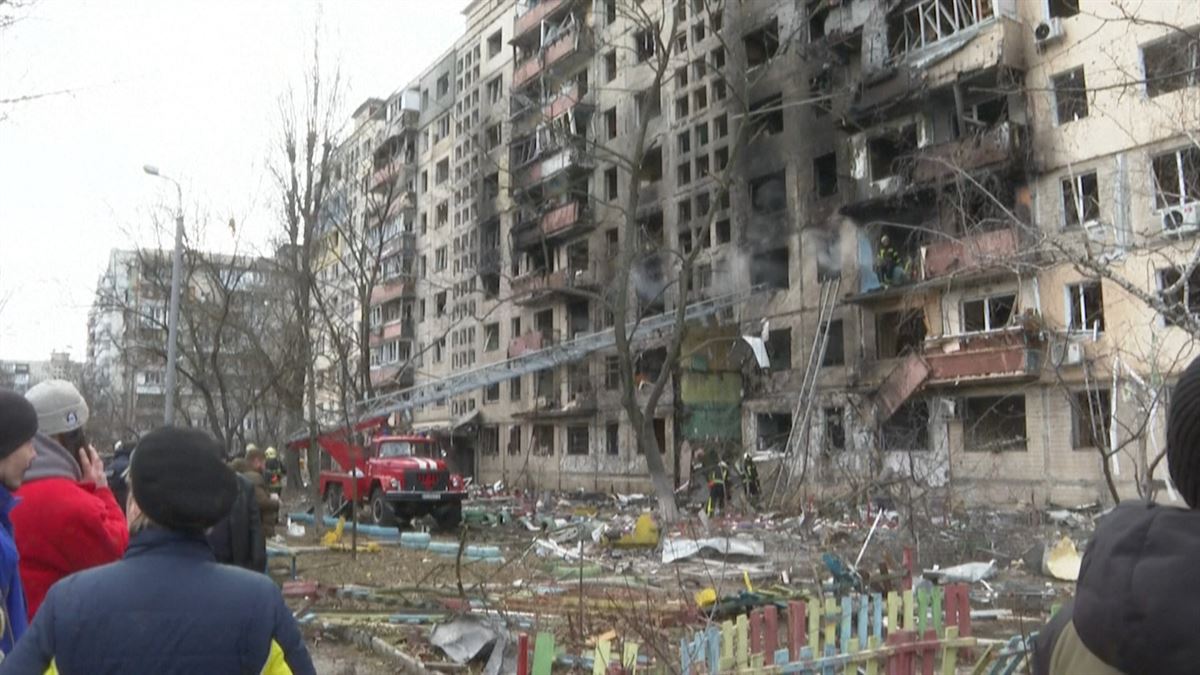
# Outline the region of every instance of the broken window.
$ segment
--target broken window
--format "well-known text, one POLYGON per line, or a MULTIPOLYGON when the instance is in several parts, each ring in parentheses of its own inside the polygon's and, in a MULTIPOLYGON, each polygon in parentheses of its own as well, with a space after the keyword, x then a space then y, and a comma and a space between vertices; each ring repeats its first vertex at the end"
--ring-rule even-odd
POLYGON ((1067 18, 1079 14, 1079 0, 1049 0, 1049 16, 1052 18, 1067 18))
POLYGON ((871 174, 871 180, 876 181, 901 174, 904 165, 918 146, 918 137, 916 124, 911 124, 870 139, 867 143, 871 174))
POLYGON ((911 398, 903 403, 887 420, 880 425, 880 445, 885 452, 906 452, 925 451, 929 449, 930 404, 928 400, 920 398, 911 398))
POLYGON ((786 447, 792 426, 792 415, 787 413, 756 413, 757 447, 758 451, 783 451, 786 447))
POLYGON ((903 11, 890 14, 887 19, 887 36, 890 55, 897 56, 929 46, 994 16, 995 12, 994 2, 964 2, 960 0, 920 0, 908 4, 903 11))
POLYGON ((690 145, 691 143, 691 135, 687 130, 677 135, 677 150, 679 154, 684 154, 689 153, 691 149, 690 145))
POLYGON ((1108 389, 1074 392, 1070 402, 1072 409, 1072 443, 1075 450, 1100 448, 1107 450, 1110 446, 1110 435, 1112 422, 1111 393, 1108 389))
POLYGON ((657 146, 645 151, 639 169, 639 179, 644 183, 654 183, 662 180, 663 170, 663 154, 660 146, 657 146))
POLYGON ((589 454, 589 427, 585 425, 573 425, 567 427, 567 455, 585 455, 589 454))
POLYGON ((619 356, 613 355, 605 356, 605 387, 609 390, 615 390, 619 388, 620 384, 620 363, 619 356))
POLYGON ((1095 333, 1103 332, 1105 326, 1102 287, 1099 281, 1068 285, 1066 289, 1068 298, 1068 310, 1069 316, 1068 329, 1072 331, 1081 331, 1095 333))
POLYGON ((509 427, 508 453, 510 455, 519 455, 521 452, 521 429, 519 425, 513 425, 509 427))
POLYGON ((769 290, 787 289, 789 285, 789 252, 787 246, 771 250, 752 254, 750 263, 751 285, 755 287, 761 286, 769 290))
POLYGON ((607 199, 612 200, 618 199, 618 175, 616 166, 604 171, 605 192, 607 199))
POLYGON ((782 107, 782 94, 777 94, 751 103, 749 110, 750 138, 781 133, 784 129, 784 117, 782 107))
POLYGON ((486 149, 491 150, 499 147, 502 143, 502 128, 500 122, 488 128, 486 132, 486 149))
POLYGON ((845 361, 844 348, 844 324, 842 319, 831 320, 829 325, 827 342, 822 364, 823 367, 843 365, 845 361))
POLYGON ((496 402, 500 400, 500 387, 499 383, 494 383, 484 388, 484 393, 483 397, 485 402, 496 402))
POLYGON ((1064 221, 1064 227, 1075 227, 1096 222, 1099 218, 1099 200, 1098 181, 1096 172, 1092 172, 1076 176, 1069 176, 1061 180, 1061 189, 1063 201, 1064 221))
POLYGON ((604 62, 605 82, 611 82, 616 79, 618 67, 617 64, 617 55, 615 50, 607 53, 604 58, 604 62))
POLYGON ((1061 125, 1088 117, 1088 103, 1084 69, 1082 66, 1072 70, 1053 76, 1051 82, 1054 93, 1056 109, 1057 124, 1061 125))
POLYGON ((610 422, 606 424, 606 453, 610 456, 615 456, 619 454, 619 422, 610 422))
POLYGON ((791 350, 791 333, 790 328, 770 330, 765 346, 771 370, 776 371, 792 369, 791 350))
POLYGON ((832 95, 833 91, 831 70, 824 70, 809 80, 809 93, 813 108, 814 117, 822 117, 828 115, 832 110, 832 95))
POLYGON ((1200 267, 1195 267, 1185 281, 1182 277, 1182 271, 1178 268, 1170 268, 1159 271, 1159 281, 1160 295, 1168 311, 1164 313, 1164 323, 1169 326, 1180 325, 1180 320, 1186 316, 1195 316, 1200 315, 1200 267))
POLYGON ((606 110, 604 116, 607 139, 611 140, 616 138, 618 134, 618 124, 617 111, 615 107, 606 110))
POLYGON ((963 400, 963 444, 966 451, 983 452, 1025 451, 1027 434, 1026 427, 1026 407, 1024 393, 1008 396, 988 396, 968 397, 963 400))
POLYGON ((531 442, 533 454, 541 456, 552 456, 555 454, 554 443, 554 427, 550 425, 535 425, 533 429, 531 442))
POLYGON ((999 330, 1007 326, 1013 316, 1016 299, 1015 294, 1004 294, 973 300, 964 300, 961 306, 962 310, 963 332, 967 333, 999 330))
POLYGON ((818 197, 832 196, 838 192, 837 161, 836 153, 832 152, 813 159, 814 185, 815 191, 818 197))
POLYGON ((644 62, 653 57, 656 52, 657 42, 655 34, 651 28, 637 32, 634 37, 635 43, 635 51, 638 63, 644 62))
POLYGON ((769 214, 778 213, 787 209, 787 198, 785 172, 781 171, 759 177, 752 180, 749 185, 752 212, 762 214, 769 214))
POLYGON ((1152 161, 1155 189, 1155 201, 1157 210, 1200 201, 1200 148, 1189 146, 1184 148, 1153 157, 1152 161))
POLYGON ((641 352, 636 358, 635 371, 635 376, 639 383, 656 379, 659 375, 666 363, 667 357, 667 353, 665 348, 660 347, 641 352))
POLYGON ((758 29, 743 35, 743 44, 745 49, 748 67, 752 68, 765 63, 772 59, 777 53, 780 46, 778 20, 773 18, 770 22, 758 29))
POLYGON ((510 401, 519 401, 522 397, 522 378, 518 376, 510 380, 509 388, 510 390, 510 401))
POLYGON ((876 331, 877 353, 879 359, 887 359, 901 356, 911 351, 920 351, 926 336, 926 330, 923 310, 911 309, 880 313, 876 319, 876 331))
POLYGON ((485 352, 498 350, 499 346, 499 323, 484 324, 484 350, 485 352))
POLYGON ((1197 85, 1200 81, 1200 36, 1194 28, 1185 30, 1171 29, 1171 33, 1166 37, 1142 47, 1142 54, 1145 71, 1147 96, 1152 97, 1197 85))
POLYGON ((823 409, 824 425, 824 449, 827 455, 844 450, 846 438, 844 420, 844 407, 829 407, 823 409))

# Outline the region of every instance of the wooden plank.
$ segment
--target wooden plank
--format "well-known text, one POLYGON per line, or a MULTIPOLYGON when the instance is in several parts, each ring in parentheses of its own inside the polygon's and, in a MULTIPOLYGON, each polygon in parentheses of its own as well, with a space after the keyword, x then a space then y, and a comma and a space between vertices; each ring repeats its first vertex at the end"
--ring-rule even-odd
POLYGON ((903 617, 902 622, 903 630, 908 631, 914 631, 915 627, 915 612, 913 592, 911 589, 903 592, 903 617))
POLYGON ((917 603, 917 616, 916 629, 919 634, 924 635, 931 622, 929 622, 927 618, 930 605, 930 589, 927 587, 923 587, 915 591, 917 603))
MULTIPOLYGON (((873 656, 867 661, 865 670, 867 675, 878 675, 879 669, 879 662, 877 657, 873 656)), ((880 637, 873 635, 869 639, 867 645, 867 649, 869 653, 875 652, 879 649, 880 643, 880 637)), ((877 602, 878 600, 878 594, 875 595, 877 602)))
POLYGON ((943 603, 944 589, 939 586, 932 589, 931 598, 931 612, 933 628, 940 638, 946 635, 943 613, 943 603))
POLYGON ((529 635, 521 632, 518 636, 517 659, 517 675, 529 675, 529 635))
POLYGON ((749 659, 748 622, 747 616, 743 614, 737 617, 736 622, 736 666, 744 668, 749 666, 749 659))
POLYGON ((901 630, 899 625, 900 597, 896 592, 890 592, 887 596, 887 631, 889 635, 894 632, 901 630))
POLYGON ((722 632, 715 626, 710 626, 706 631, 707 652, 706 656, 707 666, 707 672, 712 673, 719 672, 722 637, 722 632))
POLYGON ((857 636, 858 644, 863 646, 867 645, 869 624, 870 596, 864 594, 857 597, 858 607, 858 631, 857 636))
POLYGON ((555 651, 555 639, 553 633, 546 632, 542 632, 537 634, 535 642, 532 670, 531 675, 551 675, 552 667, 556 656, 555 651))
MULTIPOLYGON (((838 649, 832 642, 824 644, 824 652, 823 656, 830 661, 831 661, 838 656, 838 649)), ((837 675, 835 671, 835 664, 831 662, 827 662, 822 668, 821 673, 823 675, 837 675)))
MULTIPOLYGON (((696 642, 683 637, 680 647, 680 671, 681 675, 691 675, 692 670, 691 667, 696 646, 696 642)), ((593 671, 593 675, 597 675, 594 665, 593 671)))
POLYGON ((805 640, 805 634, 806 604, 801 601, 789 601, 788 606, 788 646, 791 660, 798 660, 801 648, 805 640))
POLYGON ((631 641, 624 644, 621 662, 623 670, 631 675, 634 675, 637 671, 637 662, 640 649, 640 645, 636 642, 631 641))
POLYGON ((837 617, 839 607, 835 598, 831 597, 827 597, 825 601, 824 610, 824 645, 832 645, 836 644, 838 624, 837 617))
POLYGON ((844 651, 851 638, 853 611, 851 596, 844 596, 841 602, 841 627, 839 648, 844 651))
POLYGON ((786 668, 786 666, 789 662, 789 650, 780 647, 774 654, 773 664, 781 668, 786 668))
POLYGON ((925 645, 920 652, 920 656, 922 668, 922 675, 935 675, 934 667, 937 654, 937 649, 936 644, 939 638, 931 628, 925 632, 920 634, 924 637, 922 641, 925 645))
POLYGON ((735 643, 735 631, 733 621, 724 621, 721 626, 721 633, 722 639, 719 666, 717 671, 722 671, 730 669, 734 666, 736 660, 735 643))
MULTIPOLYGON (((593 675, 606 675, 611 657, 612 645, 610 639, 603 639, 599 641, 594 650, 593 659, 593 667, 592 671, 593 675)), ((685 672, 690 672, 688 643, 685 639, 683 642, 683 662, 685 672)))
MULTIPOLYGON (((955 675, 957 666, 957 650, 952 648, 944 647, 941 654, 942 662, 941 675, 955 675)), ((947 627, 943 636, 947 640, 954 640, 958 638, 957 627, 947 627)))
POLYGON ((809 608, 808 617, 808 646, 814 653, 819 649, 820 633, 821 605, 820 598, 815 598, 812 604, 809 608))
POLYGON ((882 642, 883 636, 883 614, 884 604, 883 597, 879 592, 872 594, 872 604, 873 614, 871 635, 878 641, 882 642))
POLYGON ((749 650, 752 655, 757 654, 762 652, 763 636, 763 620, 761 607, 751 610, 749 617, 749 650))
POLYGON ((775 656, 778 648, 778 614, 777 607, 772 604, 766 606, 763 611, 763 636, 760 645, 766 658, 765 665, 774 665, 776 662, 775 656))

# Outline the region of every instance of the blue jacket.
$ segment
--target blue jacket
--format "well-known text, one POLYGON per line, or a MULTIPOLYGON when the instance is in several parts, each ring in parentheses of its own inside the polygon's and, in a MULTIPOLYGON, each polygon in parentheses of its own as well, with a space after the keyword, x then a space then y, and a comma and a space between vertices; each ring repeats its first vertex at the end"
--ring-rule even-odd
POLYGON ((52 586, 32 625, 13 651, 0 665, 0 674, 40 675, 48 670, 64 675, 87 674, 91 675, 144 673, 188 675, 282 673, 309 675, 315 672, 298 628, 277 587, 267 576, 216 563, 204 537, 150 528, 133 535, 124 560, 71 575, 52 586))
POLYGON ((19 500, 4 487, 0 485, 0 593, 3 597, 4 623, 3 629, 0 633, 0 652, 7 654, 12 651, 14 645, 27 629, 27 611, 24 593, 19 573, 19 556, 13 536, 13 527, 8 514, 19 500))

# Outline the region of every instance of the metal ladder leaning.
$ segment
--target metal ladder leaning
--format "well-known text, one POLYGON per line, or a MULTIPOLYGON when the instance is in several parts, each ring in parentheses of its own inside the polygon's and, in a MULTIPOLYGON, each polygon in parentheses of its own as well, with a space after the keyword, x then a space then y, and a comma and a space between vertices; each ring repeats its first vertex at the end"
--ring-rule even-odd
POLYGON ((780 483, 784 480, 790 485, 795 468, 799 462, 800 473, 799 478, 802 483, 807 468, 808 452, 808 431, 816 404, 815 395, 817 383, 827 350, 831 325, 839 302, 841 277, 822 283, 819 298, 817 325, 792 417, 792 423, 785 449, 785 468, 776 482, 772 502, 776 499, 780 483))

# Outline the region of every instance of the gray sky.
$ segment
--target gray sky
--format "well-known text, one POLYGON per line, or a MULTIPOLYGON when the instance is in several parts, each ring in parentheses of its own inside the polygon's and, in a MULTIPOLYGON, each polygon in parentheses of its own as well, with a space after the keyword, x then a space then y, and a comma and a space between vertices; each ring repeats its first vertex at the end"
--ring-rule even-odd
MULTIPOLYGON (((197 207, 222 224, 235 217, 244 242, 258 246, 275 225, 273 184, 266 169, 275 136, 279 97, 291 85, 299 86, 312 52, 312 35, 320 17, 323 65, 339 64, 345 81, 343 119, 367 96, 383 96, 404 85, 453 44, 463 31, 466 0, 179 0, 38 0, 27 18, 0 35, 0 99, 66 89, 71 92, 0 110, 9 116, 0 123, 0 303, 0 358, 47 359, 52 349, 68 349, 81 361, 86 354, 86 317, 96 281, 111 249, 153 243, 146 225, 174 205, 173 187, 141 173, 142 164, 154 164, 183 184, 186 213, 197 207)), ((233 240, 223 226, 208 229, 208 246, 229 249, 233 240)))

